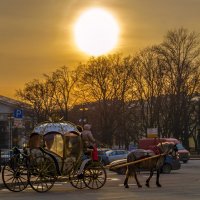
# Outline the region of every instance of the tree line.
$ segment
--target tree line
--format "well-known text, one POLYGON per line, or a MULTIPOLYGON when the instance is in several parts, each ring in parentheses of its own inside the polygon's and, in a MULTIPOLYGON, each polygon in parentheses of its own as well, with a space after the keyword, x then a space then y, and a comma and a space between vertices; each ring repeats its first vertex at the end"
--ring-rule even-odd
POLYGON ((118 54, 96 57, 92 57, 85 63, 80 64, 73 70, 69 67, 64 66, 59 68, 50 74, 44 74, 42 80, 35 79, 25 84, 24 88, 17 90, 17 96, 23 101, 30 104, 32 106, 35 123, 50 120, 57 120, 61 119, 79 123, 83 114, 87 117, 87 121, 92 124, 95 137, 103 143, 109 146, 116 144, 120 147, 123 146, 127 149, 130 142, 137 141, 139 137, 146 136, 147 128, 158 128, 158 135, 164 137, 174 137, 182 140, 185 146, 188 147, 188 137, 193 136, 197 149, 200 126, 200 102, 199 98, 200 90, 200 35, 183 28, 178 29, 168 31, 161 44, 148 47, 132 55, 125 56, 122 54, 118 54))

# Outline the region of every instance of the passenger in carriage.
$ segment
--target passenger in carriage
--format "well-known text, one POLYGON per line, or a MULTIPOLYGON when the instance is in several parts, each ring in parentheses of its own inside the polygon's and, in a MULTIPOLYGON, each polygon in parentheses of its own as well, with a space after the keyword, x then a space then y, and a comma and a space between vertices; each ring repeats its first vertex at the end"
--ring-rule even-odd
POLYGON ((54 141, 55 133, 50 133, 44 136, 44 138, 45 144, 47 149, 50 150, 52 147, 54 141))
POLYGON ((32 133, 34 134, 31 134, 29 142, 29 147, 32 155, 34 156, 38 156, 38 152, 42 152, 39 150, 39 147, 41 147, 42 141, 40 135, 36 133, 32 133))
POLYGON ((30 138, 29 143, 29 145, 30 149, 37 148, 39 148, 41 144, 40 136, 36 133, 33 133, 30 138))

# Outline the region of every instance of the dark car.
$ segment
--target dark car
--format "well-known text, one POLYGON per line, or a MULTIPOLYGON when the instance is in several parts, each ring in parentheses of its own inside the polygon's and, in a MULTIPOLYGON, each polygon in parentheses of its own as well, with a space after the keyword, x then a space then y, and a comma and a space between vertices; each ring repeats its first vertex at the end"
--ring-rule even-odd
POLYGON ((172 171, 170 170, 177 170, 181 168, 181 166, 180 159, 176 157, 170 156, 172 155, 167 155, 165 158, 164 164, 161 169, 161 172, 164 173, 168 174, 172 171))

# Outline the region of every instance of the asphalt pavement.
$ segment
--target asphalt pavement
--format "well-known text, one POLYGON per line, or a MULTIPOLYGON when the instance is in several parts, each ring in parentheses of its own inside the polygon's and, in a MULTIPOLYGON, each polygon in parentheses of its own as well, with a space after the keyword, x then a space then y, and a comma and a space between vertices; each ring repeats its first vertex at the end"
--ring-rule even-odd
MULTIPOLYGON (((1 169, 0 182, 0 189, 5 188, 4 183, 3 185, 2 175, 2 171, 1 169)), ((200 155, 198 155, 192 156, 191 154, 190 160, 200 160, 200 155)))

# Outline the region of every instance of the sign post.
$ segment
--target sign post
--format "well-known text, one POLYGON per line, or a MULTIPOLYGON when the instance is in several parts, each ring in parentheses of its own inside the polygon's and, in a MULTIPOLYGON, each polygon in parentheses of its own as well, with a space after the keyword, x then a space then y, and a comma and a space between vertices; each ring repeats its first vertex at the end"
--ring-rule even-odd
POLYGON ((14 127, 17 128, 23 128, 23 110, 19 109, 15 109, 14 112, 14 127))
POLYGON ((23 110, 21 109, 15 109, 13 113, 13 118, 12 116, 13 120, 13 126, 11 122, 10 120, 10 148, 12 149, 13 142, 13 138, 12 129, 13 127, 16 128, 23 128, 23 110))
POLYGON ((23 110, 19 109, 15 109, 14 112, 14 118, 22 119, 23 117, 23 110))
POLYGON ((147 128, 147 138, 157 138, 158 136, 158 128, 147 128))

